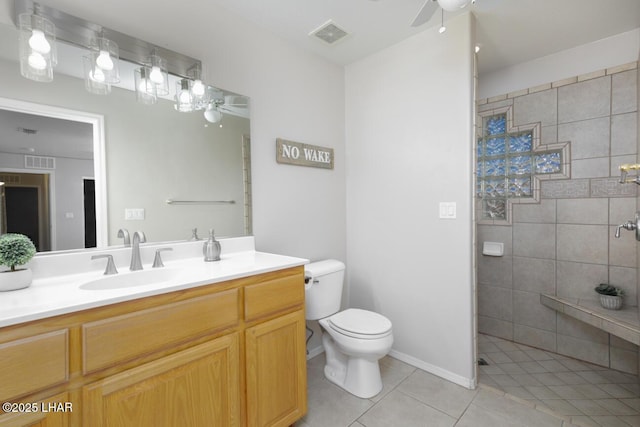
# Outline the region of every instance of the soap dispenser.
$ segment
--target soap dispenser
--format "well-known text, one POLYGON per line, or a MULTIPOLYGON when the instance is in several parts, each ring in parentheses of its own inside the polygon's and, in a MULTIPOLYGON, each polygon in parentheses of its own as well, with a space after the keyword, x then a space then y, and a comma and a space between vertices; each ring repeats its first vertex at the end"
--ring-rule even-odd
POLYGON ((209 239, 204 243, 203 248, 204 260, 205 262, 218 261, 220 260, 221 247, 219 242, 215 239, 214 234, 214 229, 209 229, 209 239))

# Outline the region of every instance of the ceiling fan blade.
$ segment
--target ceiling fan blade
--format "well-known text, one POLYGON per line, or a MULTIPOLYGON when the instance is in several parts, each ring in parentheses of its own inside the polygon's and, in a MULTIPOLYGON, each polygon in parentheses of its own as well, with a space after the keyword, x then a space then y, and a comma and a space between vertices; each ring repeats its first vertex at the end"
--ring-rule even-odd
POLYGON ((433 15, 436 11, 438 7, 437 0, 426 0, 424 4, 414 19, 411 25, 413 27, 417 27, 427 22, 433 15))

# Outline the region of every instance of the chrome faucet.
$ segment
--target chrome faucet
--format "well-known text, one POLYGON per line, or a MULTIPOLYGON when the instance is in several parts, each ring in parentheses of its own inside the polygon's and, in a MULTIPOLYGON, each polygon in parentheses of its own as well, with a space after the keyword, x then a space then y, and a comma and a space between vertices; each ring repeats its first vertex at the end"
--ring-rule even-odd
POLYGON ((119 229, 117 235, 118 238, 123 238, 124 240, 124 245, 125 247, 129 247, 131 246, 130 237, 129 233, 127 229, 119 229))
POLYGON ((132 271, 143 270, 141 259, 140 252, 140 243, 146 243, 146 237, 143 231, 137 231, 133 233, 132 244, 132 253, 130 266, 130 270, 132 271))

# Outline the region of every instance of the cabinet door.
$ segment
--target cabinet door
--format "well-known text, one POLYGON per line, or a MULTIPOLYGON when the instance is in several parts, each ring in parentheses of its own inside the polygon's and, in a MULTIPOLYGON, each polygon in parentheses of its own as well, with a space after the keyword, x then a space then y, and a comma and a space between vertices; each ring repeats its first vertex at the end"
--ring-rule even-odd
POLYGON ((164 427, 187 426, 193 427, 240 426, 239 349, 238 334, 234 333, 112 376, 83 387, 83 426, 139 427, 144 426, 164 427))
POLYGON ((69 399, 69 394, 65 392, 38 402, 30 402, 28 410, 23 407, 22 412, 6 413, 0 416, 0 427, 69 427, 69 419, 74 408, 69 399))
POLYGON ((304 415, 307 409, 306 386, 305 318, 303 309, 246 329, 247 422, 250 427, 259 426, 289 426, 304 415))

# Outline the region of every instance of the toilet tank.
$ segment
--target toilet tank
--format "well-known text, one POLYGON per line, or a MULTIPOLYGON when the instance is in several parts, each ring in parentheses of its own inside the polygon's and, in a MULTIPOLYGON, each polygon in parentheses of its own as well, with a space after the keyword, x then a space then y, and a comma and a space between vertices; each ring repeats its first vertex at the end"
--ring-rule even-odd
POLYGON ((312 263, 305 265, 305 316, 307 320, 315 320, 327 317, 339 311, 340 310, 344 278, 345 265, 341 261, 329 259, 312 263))

